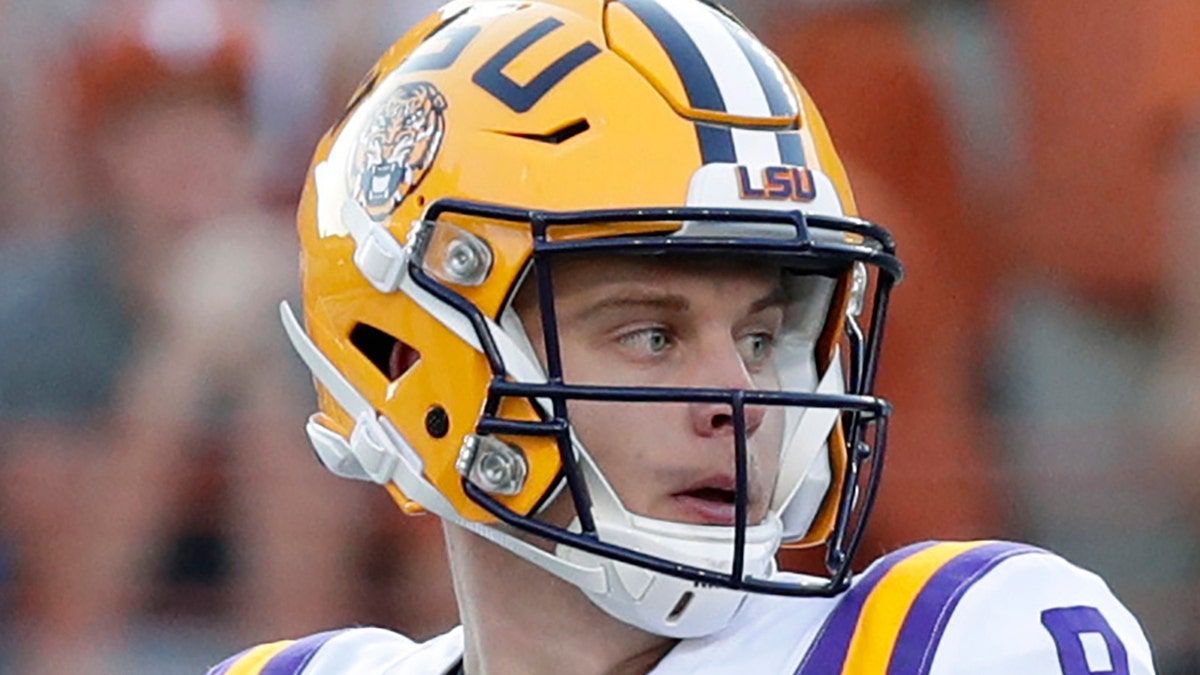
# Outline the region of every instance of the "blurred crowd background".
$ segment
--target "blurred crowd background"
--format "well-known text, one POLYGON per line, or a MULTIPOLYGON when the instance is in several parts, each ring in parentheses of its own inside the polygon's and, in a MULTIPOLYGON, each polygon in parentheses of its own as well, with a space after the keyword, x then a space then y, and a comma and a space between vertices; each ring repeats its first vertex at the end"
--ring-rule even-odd
MULTIPOLYGON (((380 624, 426 638, 456 623, 436 520, 402 517, 383 492, 330 477, 311 459, 301 425, 313 405, 306 375, 287 349, 274 306, 297 293, 292 213, 312 148, 379 52, 438 4, 437 0, 0 0, 0 673, 196 673, 246 644, 351 624, 380 624)), ((864 560, 918 539, 995 537, 1031 540, 1101 574, 1144 622, 1164 673, 1200 673, 1200 2, 1193 0, 728 0, 732 8, 795 70, 821 106, 856 187, 864 215, 895 230, 909 274, 894 300, 879 389, 896 404, 890 459, 864 560)))

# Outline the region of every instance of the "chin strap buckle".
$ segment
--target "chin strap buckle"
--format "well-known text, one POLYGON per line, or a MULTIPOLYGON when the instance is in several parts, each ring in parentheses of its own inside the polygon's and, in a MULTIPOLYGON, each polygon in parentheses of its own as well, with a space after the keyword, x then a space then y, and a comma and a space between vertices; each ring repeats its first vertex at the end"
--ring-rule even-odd
POLYGON ((377 417, 371 414, 365 414, 360 416, 351 435, 349 445, 350 451, 373 482, 384 485, 392 480, 400 458, 390 442, 377 417))
POLYGON ((356 245, 353 257, 355 265, 367 280, 379 291, 385 293, 395 292, 400 286, 400 282, 408 261, 408 254, 405 248, 384 225, 371 219, 357 202, 347 201, 342 208, 342 218, 356 245))
POLYGON ((400 457, 389 441, 377 418, 365 413, 358 419, 348 442, 342 436, 325 426, 313 416, 306 426, 306 432, 321 463, 331 472, 343 478, 373 482, 384 486, 393 479, 400 457))

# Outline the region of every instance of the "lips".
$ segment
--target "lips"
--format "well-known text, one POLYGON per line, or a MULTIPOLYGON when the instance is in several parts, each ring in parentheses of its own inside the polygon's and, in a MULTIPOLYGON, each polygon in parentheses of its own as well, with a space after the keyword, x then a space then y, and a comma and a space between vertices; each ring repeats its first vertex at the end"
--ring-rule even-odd
POLYGON ((705 501, 729 504, 735 503, 735 491, 716 488, 702 488, 682 493, 687 496, 705 501))
POLYGON ((681 512, 683 521, 707 525, 734 526, 735 522, 735 480, 729 476, 718 476, 706 479, 686 489, 671 495, 671 499, 681 512))

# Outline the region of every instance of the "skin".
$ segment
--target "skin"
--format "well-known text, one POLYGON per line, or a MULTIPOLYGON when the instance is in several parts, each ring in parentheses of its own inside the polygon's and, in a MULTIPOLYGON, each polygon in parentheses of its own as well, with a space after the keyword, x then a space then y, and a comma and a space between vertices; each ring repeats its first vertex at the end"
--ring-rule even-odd
MULTIPOLYGON (((779 384, 772 362, 772 341, 783 325, 783 299, 777 268, 713 260, 676 261, 633 257, 566 260, 556 264, 554 282, 565 380, 575 383, 773 389, 779 384)), ((606 615, 573 586, 456 527, 445 528, 456 592, 466 636, 465 669, 473 675, 558 673, 601 674, 646 673, 675 645, 673 640, 645 633, 606 615)), ((732 523, 733 507, 720 493, 732 489, 733 426, 728 406, 713 404, 574 403, 569 412, 580 437, 630 511, 644 516, 704 525, 732 523)), ((777 471, 783 423, 781 412, 747 407, 750 522, 760 521, 766 512, 777 471)), ((524 292, 514 302, 537 351, 545 358, 535 294, 524 292)), ((574 515, 564 497, 551 507, 548 519, 560 522, 574 515)))
MULTIPOLYGON (((784 299, 777 270, 709 260, 688 263, 639 258, 566 260, 555 272, 555 294, 565 381, 572 383, 601 385, 707 387, 775 390, 780 385, 772 363, 772 341, 781 329, 784 299)), ((654 404, 574 401, 568 406, 572 424, 629 511, 647 517, 705 525, 733 525, 733 448, 734 426, 730 408, 722 404, 654 404)), ((749 406, 746 411, 749 464, 749 522, 762 521, 777 471, 783 421, 781 411, 749 406)), ((545 348, 540 315, 532 292, 519 298, 517 310, 535 347, 544 360, 545 348)))

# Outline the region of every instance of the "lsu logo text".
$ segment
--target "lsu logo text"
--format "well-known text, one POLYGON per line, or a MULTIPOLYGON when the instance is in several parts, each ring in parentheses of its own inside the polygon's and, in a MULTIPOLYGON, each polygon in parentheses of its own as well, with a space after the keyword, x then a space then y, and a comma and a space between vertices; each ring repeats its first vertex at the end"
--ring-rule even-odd
POLYGON ((736 169, 741 199, 756 199, 787 200, 799 202, 811 201, 817 196, 812 173, 808 168, 791 166, 769 166, 761 170, 761 175, 755 177, 758 183, 757 187, 751 177, 750 168, 737 165, 736 169))

